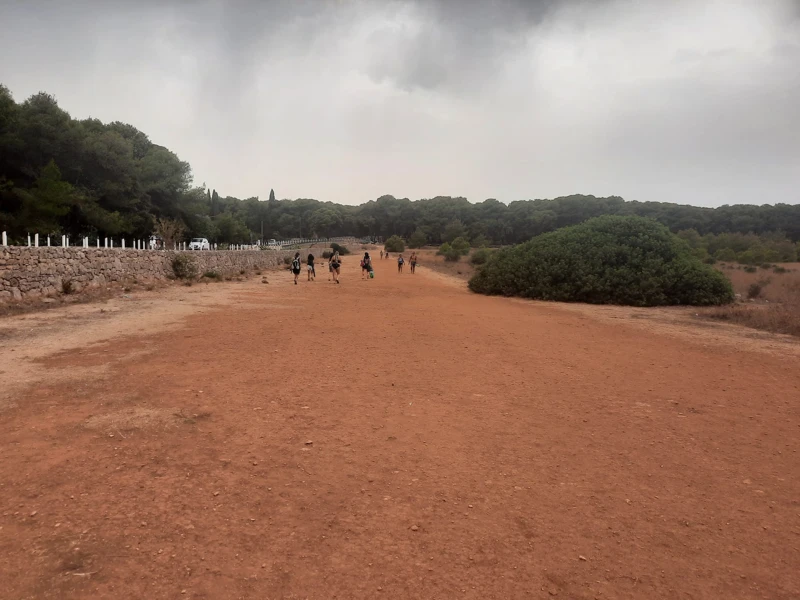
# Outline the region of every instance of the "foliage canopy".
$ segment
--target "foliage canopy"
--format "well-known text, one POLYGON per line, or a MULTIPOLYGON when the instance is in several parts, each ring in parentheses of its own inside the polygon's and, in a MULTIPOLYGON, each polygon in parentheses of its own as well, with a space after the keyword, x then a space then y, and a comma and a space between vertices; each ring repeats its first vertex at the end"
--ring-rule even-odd
POLYGON ((404 241, 400 236, 395 235, 388 238, 385 243, 384 247, 387 252, 401 252, 405 251, 405 245, 404 241))
POLYGON ((525 243, 495 252, 469 282, 470 289, 480 293, 522 297, 553 301, 646 306, 681 304, 696 305, 724 304, 733 301, 733 291, 729 279, 693 255, 687 245, 664 226, 652 220, 638 217, 604 216, 539 236, 525 243))
POLYGON ((683 231, 701 259, 704 251, 711 257, 728 248, 735 252, 738 260, 754 264, 797 255, 800 238, 800 205, 741 205, 706 208, 673 203, 625 201, 619 197, 575 195, 551 199, 518 200, 507 204, 491 198, 474 204, 462 197, 439 196, 415 201, 386 195, 354 207, 305 198, 280 200, 271 189, 266 202, 255 196, 242 199, 222 194, 211 187, 193 185, 190 165, 132 125, 120 122, 103 123, 96 119, 73 119, 49 93, 39 93, 18 104, 7 88, 0 84, 0 228, 18 241, 30 233, 109 237, 128 236, 145 237, 153 233, 157 219, 171 219, 183 223, 185 237, 204 237, 219 244, 248 243, 258 239, 282 239, 352 235, 387 239, 395 235, 409 240, 409 245, 440 244, 465 237, 473 247, 512 244, 602 215, 640 216, 656 219, 675 233, 683 231))

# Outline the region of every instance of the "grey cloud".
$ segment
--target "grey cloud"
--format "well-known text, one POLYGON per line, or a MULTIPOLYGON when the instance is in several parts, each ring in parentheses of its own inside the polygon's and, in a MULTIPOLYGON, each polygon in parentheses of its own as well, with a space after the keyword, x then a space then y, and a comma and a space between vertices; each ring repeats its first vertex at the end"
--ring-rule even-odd
POLYGON ((39 90, 51 91, 73 116, 129 121, 191 163, 198 179, 234 196, 266 195, 272 186, 281 195, 358 203, 389 190, 400 196, 421 197, 444 193, 509 200, 582 192, 646 199, 710 203, 773 200, 800 202, 800 116, 800 4, 795 0, 640 0, 484 0, 150 0, 0 1, 0 21, 6 24, 0 46, 0 78, 20 100, 39 90))

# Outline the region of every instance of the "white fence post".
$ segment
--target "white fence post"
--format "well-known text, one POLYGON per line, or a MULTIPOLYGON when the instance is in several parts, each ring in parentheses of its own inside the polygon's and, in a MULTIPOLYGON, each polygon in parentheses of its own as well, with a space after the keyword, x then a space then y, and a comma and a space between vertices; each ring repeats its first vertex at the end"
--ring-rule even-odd
POLYGON ((113 238, 110 238, 109 242, 110 244, 110 248, 114 249, 113 248, 113 238))
POLYGON ((125 240, 126 239, 122 238, 121 243, 121 248, 124 249, 125 249, 125 240))
POLYGON ((100 247, 100 242, 99 235, 96 239, 96 248, 99 249, 100 247))
POLYGON ((31 238, 29 233, 27 236, 27 246, 30 247, 31 245, 31 238))
POLYGON ((50 247, 51 246, 50 237, 48 234, 47 239, 47 247, 50 247))
POLYGON ((2 246, 7 246, 7 232, 3 231, 2 234, 2 246))
POLYGON ((61 245, 63 248, 66 244, 66 236, 64 235, 62 235, 61 245))
POLYGON ((35 247, 39 247, 39 235, 37 232, 34 237, 34 245, 35 247))

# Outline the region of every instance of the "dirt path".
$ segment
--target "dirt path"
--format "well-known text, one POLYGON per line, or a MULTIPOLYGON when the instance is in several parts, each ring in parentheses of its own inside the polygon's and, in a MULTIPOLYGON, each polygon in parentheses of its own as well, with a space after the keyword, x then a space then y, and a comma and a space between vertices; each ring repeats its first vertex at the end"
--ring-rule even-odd
MULTIPOLYGON (((214 599, 341 598, 757 598, 800 598, 800 377, 796 353, 760 352, 707 339, 693 340, 555 307, 473 295, 426 274, 396 276, 393 264, 376 261, 377 279, 362 283, 352 257, 338 287, 325 280, 293 286, 288 275, 186 291, 207 299, 167 318, 156 318, 144 307, 121 314, 79 350, 80 331, 93 322, 62 323, 56 335, 72 342, 47 347, 23 360, 10 354, 22 344, 14 327, 3 340, 0 369, 27 368, 28 389, 14 391, 0 410, 0 596, 7 598, 203 598, 214 599)), ((38 349, 51 335, 23 340, 38 349)))

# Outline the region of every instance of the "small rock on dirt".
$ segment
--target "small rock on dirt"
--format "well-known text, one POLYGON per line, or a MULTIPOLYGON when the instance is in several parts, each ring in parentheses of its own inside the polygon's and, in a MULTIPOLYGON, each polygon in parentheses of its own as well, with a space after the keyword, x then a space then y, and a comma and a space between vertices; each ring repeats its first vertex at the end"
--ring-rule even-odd
POLYGON ((413 531, 418 531, 419 529, 420 528, 416 525, 413 525, 409 528, 413 531))

